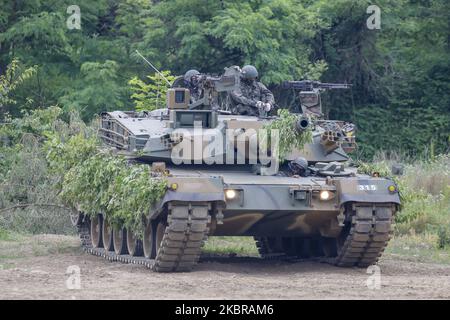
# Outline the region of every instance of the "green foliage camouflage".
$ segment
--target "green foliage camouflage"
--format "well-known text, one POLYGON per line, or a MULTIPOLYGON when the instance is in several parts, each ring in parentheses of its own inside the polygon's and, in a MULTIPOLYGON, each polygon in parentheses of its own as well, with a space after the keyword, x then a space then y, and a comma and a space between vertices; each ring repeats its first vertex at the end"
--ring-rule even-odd
POLYGON ((151 206, 161 199, 167 188, 165 179, 153 177, 150 167, 146 165, 131 165, 125 158, 98 149, 98 143, 95 137, 87 138, 80 134, 70 138, 67 142, 63 143, 57 138, 48 141, 45 147, 48 151, 47 157, 50 167, 55 173, 63 175, 60 196, 64 204, 79 210, 90 216, 94 216, 102 212, 111 223, 118 225, 124 224, 128 229, 139 234, 142 230, 143 219, 150 211, 151 206))
MULTIPOLYGON (((148 214, 151 206, 161 199, 166 190, 166 180, 162 177, 154 177, 148 165, 132 165, 124 158, 101 150, 96 136, 95 123, 91 126, 86 126, 76 114, 66 115, 61 108, 53 107, 43 110, 35 110, 21 118, 13 119, 6 125, 0 127, 0 135, 11 142, 1 147, 0 172, 2 178, 0 204, 0 209, 11 207, 19 209, 29 208, 25 216, 20 215, 20 219, 35 221, 31 216, 36 208, 52 212, 52 207, 60 208, 54 215, 67 217, 72 208, 77 208, 91 216, 102 212, 114 224, 124 224, 130 229, 139 234, 142 228, 143 217, 148 214), (64 121, 65 116, 70 120, 64 121)), ((29 231, 42 231, 27 224, 29 231)))
POLYGON ((310 128, 303 132, 296 131, 296 125, 299 120, 299 116, 291 113, 285 109, 280 109, 278 112, 278 118, 269 124, 264 126, 266 136, 261 137, 261 146, 267 145, 267 142, 271 143, 274 138, 272 135, 272 130, 277 130, 279 139, 277 146, 279 161, 283 162, 288 155, 295 150, 303 150, 306 144, 312 142, 312 130, 310 128))

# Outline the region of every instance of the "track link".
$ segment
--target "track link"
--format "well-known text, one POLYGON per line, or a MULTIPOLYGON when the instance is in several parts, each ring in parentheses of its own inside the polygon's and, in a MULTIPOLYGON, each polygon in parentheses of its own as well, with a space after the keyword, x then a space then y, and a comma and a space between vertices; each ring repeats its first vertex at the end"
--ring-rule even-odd
POLYGON ((88 253, 92 255, 101 257, 109 261, 130 264, 142 265, 156 272, 184 272, 191 271, 198 262, 201 254, 201 250, 207 238, 209 231, 208 225, 210 222, 209 209, 208 205, 198 205, 191 204, 187 205, 171 205, 164 234, 155 259, 147 259, 143 257, 135 257, 128 255, 118 255, 113 252, 109 252, 102 248, 93 248, 91 240, 89 219, 86 216, 79 220, 78 230, 83 249, 88 253))
POLYGON ((391 237, 391 228, 393 216, 393 209, 389 206, 381 206, 373 205, 369 206, 359 205, 354 206, 354 214, 352 218, 351 227, 347 237, 338 251, 338 255, 335 260, 334 264, 341 267, 367 267, 376 264, 384 251, 391 237))

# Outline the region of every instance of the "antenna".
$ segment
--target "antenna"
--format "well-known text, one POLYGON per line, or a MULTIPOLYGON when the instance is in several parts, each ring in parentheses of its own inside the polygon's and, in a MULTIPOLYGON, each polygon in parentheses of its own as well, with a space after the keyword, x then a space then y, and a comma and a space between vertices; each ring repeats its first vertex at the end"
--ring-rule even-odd
POLYGON ((166 82, 169 86, 173 86, 172 85, 170 82, 151 62, 149 62, 137 49, 136 52, 145 62, 151 66, 151 68, 155 70, 166 82))

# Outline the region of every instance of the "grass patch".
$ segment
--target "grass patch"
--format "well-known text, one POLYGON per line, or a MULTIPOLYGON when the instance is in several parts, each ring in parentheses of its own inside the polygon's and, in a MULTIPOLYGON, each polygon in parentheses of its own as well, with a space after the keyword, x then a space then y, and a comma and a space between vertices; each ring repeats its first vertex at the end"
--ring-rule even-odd
POLYGON ((414 262, 434 263, 443 264, 450 264, 450 248, 440 249, 438 246, 438 242, 439 236, 435 234, 425 233, 426 234, 410 235, 403 235, 394 237, 390 242, 388 248, 386 249, 385 256, 391 257, 397 259, 414 262))
POLYGON ((0 228, 0 241, 11 242, 17 241, 21 241, 22 240, 24 236, 18 233, 0 228))
MULTIPOLYGON (((398 236, 407 235, 426 234, 432 234, 435 241, 435 245, 442 249, 450 247, 450 154, 442 155, 426 160, 413 162, 406 165, 404 175, 400 177, 392 177, 398 185, 401 193, 402 209, 396 216, 395 234, 398 236)), ((390 176, 390 166, 396 162, 389 159, 384 158, 362 167, 363 172, 365 170, 381 172, 383 176, 390 176)))
POLYGON ((16 264, 12 263, 3 263, 5 264, 0 264, 0 271, 3 270, 7 270, 14 269, 16 266, 16 264))
POLYGON ((207 242, 203 251, 208 254, 228 255, 249 256, 259 256, 258 251, 256 247, 255 240, 251 237, 210 237, 207 242))
POLYGON ((11 234, 6 238, 0 239, 0 262, 3 266, 6 260, 7 261, 32 257, 44 256, 48 256, 56 254, 63 254, 79 252, 80 250, 79 240, 75 237, 52 235, 44 235, 32 236, 16 234, 11 234))

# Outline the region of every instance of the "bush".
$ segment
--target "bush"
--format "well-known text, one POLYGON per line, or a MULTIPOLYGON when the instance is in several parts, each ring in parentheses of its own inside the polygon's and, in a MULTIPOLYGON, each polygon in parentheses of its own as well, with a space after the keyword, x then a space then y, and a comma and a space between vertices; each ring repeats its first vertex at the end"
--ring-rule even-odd
POLYGON ((439 248, 443 249, 450 245, 450 225, 443 225, 439 227, 438 235, 439 237, 439 244, 438 242, 439 248))
POLYGON ((0 226, 4 229, 24 233, 70 233, 72 229, 67 209, 61 206, 55 188, 59 181, 59 177, 49 172, 45 151, 42 147, 42 143, 51 132, 59 131, 66 134, 81 130, 76 123, 74 116, 64 115, 60 108, 54 107, 48 109, 36 110, 28 114, 24 114, 23 118, 11 120, 0 128, 0 135, 5 143, 0 148, 1 153, 0 164, 0 226), (62 120, 63 115, 73 119, 70 124, 62 120))

